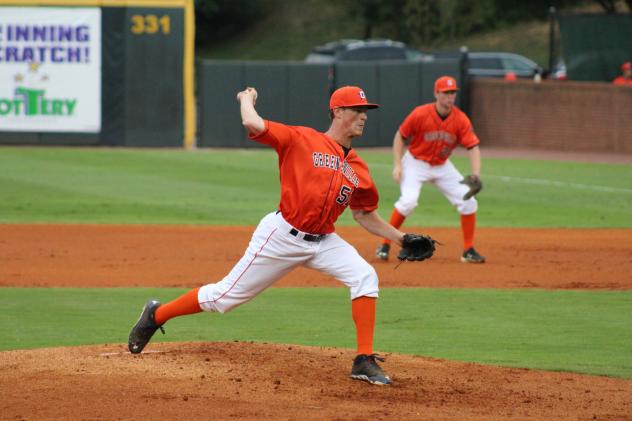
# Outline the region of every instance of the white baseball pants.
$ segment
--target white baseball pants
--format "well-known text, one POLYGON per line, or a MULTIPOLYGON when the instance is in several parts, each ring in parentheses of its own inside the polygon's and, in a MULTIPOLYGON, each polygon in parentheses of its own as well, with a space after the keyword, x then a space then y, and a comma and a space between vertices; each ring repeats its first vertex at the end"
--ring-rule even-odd
POLYGON ((302 265, 325 273, 344 283, 350 290, 351 299, 362 296, 377 297, 379 292, 377 274, 374 268, 360 256, 356 249, 335 233, 329 234, 319 242, 310 242, 303 239, 305 233, 299 232, 296 236, 289 233, 294 227, 285 221, 280 213, 272 212, 263 218, 254 232, 249 245, 244 255, 225 278, 217 283, 206 285, 200 288, 198 295, 200 306, 204 311, 224 313, 252 299, 297 266, 302 265))
POLYGON ((470 189, 465 185, 460 183, 464 178, 449 160, 446 160, 444 164, 435 166, 430 165, 424 161, 415 159, 407 150, 402 158, 402 177, 400 181, 401 196, 396 202, 394 206, 401 215, 406 216, 410 215, 417 206, 422 187, 424 183, 429 182, 434 184, 457 210, 461 215, 468 215, 477 212, 477 200, 473 197, 467 200, 462 199, 463 195, 470 189))

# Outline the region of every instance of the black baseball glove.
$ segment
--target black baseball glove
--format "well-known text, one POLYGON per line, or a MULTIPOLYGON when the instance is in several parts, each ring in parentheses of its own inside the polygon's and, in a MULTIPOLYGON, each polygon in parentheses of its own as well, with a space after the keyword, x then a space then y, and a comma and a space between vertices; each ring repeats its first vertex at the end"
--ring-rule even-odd
POLYGON ((463 196, 463 200, 467 200, 477 194, 481 191, 483 187, 481 179, 475 175, 469 175, 463 179, 460 183, 469 186, 469 191, 463 196))
POLYGON ((436 241, 427 235, 405 234, 402 243, 402 247, 398 255, 398 260, 418 261, 422 261, 429 258, 434 254, 436 241))

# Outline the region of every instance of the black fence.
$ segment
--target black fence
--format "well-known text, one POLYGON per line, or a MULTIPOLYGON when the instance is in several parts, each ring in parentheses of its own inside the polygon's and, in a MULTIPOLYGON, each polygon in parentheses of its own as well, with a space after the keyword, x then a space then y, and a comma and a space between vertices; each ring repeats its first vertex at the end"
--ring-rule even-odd
MULTIPOLYGON (((256 109, 263 118, 292 125, 308 126, 325 132, 329 125, 328 101, 331 92, 340 86, 353 85, 362 87, 370 101, 379 103, 383 106, 370 113, 368 124, 362 137, 358 144, 364 146, 383 146, 390 145, 396 129, 408 113, 417 105, 434 100, 433 89, 436 78, 443 75, 452 75, 464 87, 462 57, 455 57, 422 62, 348 62, 331 65, 282 62, 247 62, 204 60, 197 64, 199 129, 197 146, 202 147, 257 147, 256 143, 249 140, 242 126, 236 94, 247 86, 254 86, 259 94, 256 109)), ((467 90, 463 89, 458 97, 461 105, 467 100, 467 90)))

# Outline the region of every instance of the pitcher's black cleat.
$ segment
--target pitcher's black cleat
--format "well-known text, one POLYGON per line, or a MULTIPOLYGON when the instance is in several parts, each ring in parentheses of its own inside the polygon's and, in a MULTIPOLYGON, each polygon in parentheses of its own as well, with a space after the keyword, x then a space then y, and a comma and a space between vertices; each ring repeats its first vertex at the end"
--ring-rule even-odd
POLYGON ((384 358, 379 357, 375 354, 368 355, 360 354, 355 358, 352 369, 351 378, 366 381, 372 384, 379 385, 387 385, 391 384, 390 377, 384 373, 375 360, 384 361, 384 358))
POLYGON ((134 354, 140 353, 144 348, 156 331, 156 330, 160 329, 164 335, 164 332, 162 325, 157 325, 155 321, 155 312, 161 304, 159 301, 151 299, 147 302, 144 307, 138 320, 132 329, 129 336, 128 343, 129 351, 134 354))

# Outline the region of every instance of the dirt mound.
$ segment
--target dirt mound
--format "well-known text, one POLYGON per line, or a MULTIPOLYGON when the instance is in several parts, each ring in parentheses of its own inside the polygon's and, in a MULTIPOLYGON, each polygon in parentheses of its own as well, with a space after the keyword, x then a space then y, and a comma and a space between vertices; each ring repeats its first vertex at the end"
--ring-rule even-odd
POLYGON ((382 365, 395 381, 392 387, 372 386, 348 377, 354 353, 349 350, 327 348, 235 342, 231 343, 153 343, 143 355, 130 355, 122 345, 91 346, 0 352, 2 403, 2 419, 38 418, 57 419, 346 419, 456 419, 479 420, 537 419, 627 419, 632 413, 632 381, 603 377, 507 368, 391 354, 382 365))

